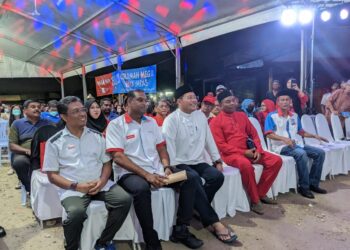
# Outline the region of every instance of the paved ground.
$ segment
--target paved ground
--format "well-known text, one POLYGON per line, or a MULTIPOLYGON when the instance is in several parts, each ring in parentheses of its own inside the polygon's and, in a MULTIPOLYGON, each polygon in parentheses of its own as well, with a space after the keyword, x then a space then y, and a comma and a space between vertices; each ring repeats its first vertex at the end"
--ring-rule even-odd
MULTIPOLYGON (((335 180, 323 182, 321 186, 328 189, 329 195, 316 195, 316 200, 307 200, 296 194, 291 193, 278 196, 279 206, 266 207, 266 212, 264 216, 258 216, 252 213, 239 213, 233 218, 227 218, 223 221, 232 226, 237 233, 240 241, 231 247, 219 242, 207 231, 203 229, 198 221, 193 220, 191 231, 206 242, 202 250, 223 249, 294 249, 350 249, 350 176, 337 176, 335 180)), ((59 225, 41 230, 30 209, 22 207, 20 203, 20 192, 14 189, 17 180, 15 175, 7 176, 8 167, 0 167, 0 224, 6 228, 8 236, 0 240, 0 250, 58 250, 63 249, 63 236, 62 227, 59 225)), ((167 242, 162 244, 165 250, 175 250, 188 249, 180 245, 167 242)), ((117 242, 118 249, 123 250, 131 249, 130 244, 117 242)))

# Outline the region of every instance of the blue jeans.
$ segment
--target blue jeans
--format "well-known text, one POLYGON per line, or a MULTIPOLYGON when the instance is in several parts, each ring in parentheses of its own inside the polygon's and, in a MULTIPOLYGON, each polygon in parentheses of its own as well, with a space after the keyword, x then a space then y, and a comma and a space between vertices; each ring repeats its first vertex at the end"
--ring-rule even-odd
POLYGON ((282 155, 290 156, 294 158, 296 162, 299 179, 298 184, 300 188, 309 189, 310 185, 318 187, 325 158, 325 152, 321 149, 306 145, 305 144, 304 148, 297 146, 293 148, 287 146, 282 149, 280 153, 282 155), (308 165, 309 157, 313 159, 313 163, 309 174, 308 165))

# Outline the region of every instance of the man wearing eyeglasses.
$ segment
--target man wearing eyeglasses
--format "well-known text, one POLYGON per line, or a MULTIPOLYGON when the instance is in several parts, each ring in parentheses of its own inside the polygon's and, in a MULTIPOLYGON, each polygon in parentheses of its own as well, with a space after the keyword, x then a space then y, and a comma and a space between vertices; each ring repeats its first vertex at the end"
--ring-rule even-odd
POLYGON ((67 250, 77 250, 79 247, 80 238, 83 227, 83 222, 87 218, 86 210, 92 199, 93 200, 105 201, 108 212, 108 216, 105 228, 100 237, 96 242, 95 249, 106 249, 111 250, 115 249, 112 240, 116 233, 122 225, 128 213, 131 203, 131 198, 119 185, 108 182, 112 169, 111 160, 110 156, 106 151, 106 145, 105 140, 101 133, 86 127, 87 115, 87 110, 83 105, 79 98, 72 96, 67 96, 60 101, 57 106, 59 114, 66 124, 65 128, 61 131, 57 133, 47 141, 44 158, 43 171, 46 171, 50 182, 59 187, 59 193, 62 205, 67 213, 67 219, 63 221, 64 232, 67 250))

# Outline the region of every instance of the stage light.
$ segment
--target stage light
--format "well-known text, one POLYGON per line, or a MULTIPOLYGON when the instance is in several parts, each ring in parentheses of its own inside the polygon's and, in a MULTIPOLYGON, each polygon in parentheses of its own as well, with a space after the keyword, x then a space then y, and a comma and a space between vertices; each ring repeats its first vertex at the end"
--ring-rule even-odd
POLYGON ((290 26, 294 24, 297 20, 297 14, 295 10, 291 9, 285 9, 282 13, 281 20, 282 24, 288 26, 290 26))
POLYGON ((349 13, 347 9, 342 9, 340 12, 340 18, 343 20, 347 19, 349 15, 349 13))
POLYGON ((320 15, 322 21, 326 22, 330 20, 331 18, 331 13, 329 11, 325 10, 323 12, 322 10, 321 17, 320 15))
POLYGON ((313 17, 314 13, 312 9, 302 9, 299 13, 298 19, 300 24, 305 25, 310 23, 313 19, 313 17))

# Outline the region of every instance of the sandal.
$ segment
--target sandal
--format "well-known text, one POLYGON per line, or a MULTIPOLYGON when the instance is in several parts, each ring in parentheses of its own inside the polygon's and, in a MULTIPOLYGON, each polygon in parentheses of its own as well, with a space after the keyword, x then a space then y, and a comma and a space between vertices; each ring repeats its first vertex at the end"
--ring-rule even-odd
POLYGON ((226 244, 228 244, 232 243, 237 240, 238 236, 235 234, 231 228, 226 226, 227 232, 226 234, 221 234, 217 233, 214 229, 214 231, 210 231, 217 239, 226 244), (222 237, 231 237, 228 239, 222 239, 222 237))

